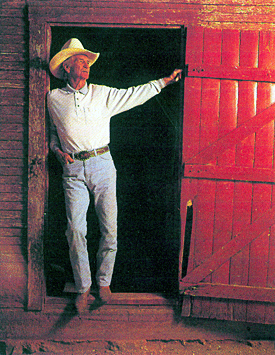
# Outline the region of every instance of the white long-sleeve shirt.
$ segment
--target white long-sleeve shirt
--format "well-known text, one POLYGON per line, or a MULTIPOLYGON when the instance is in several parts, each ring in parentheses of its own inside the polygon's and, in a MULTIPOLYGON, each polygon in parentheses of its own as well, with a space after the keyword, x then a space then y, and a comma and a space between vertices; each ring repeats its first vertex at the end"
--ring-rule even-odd
POLYGON ((149 82, 146 84, 125 89, 118 89, 100 85, 86 84, 82 89, 78 90, 73 89, 68 83, 64 89, 55 89, 49 92, 47 99, 48 108, 51 120, 51 142, 50 147, 54 152, 58 148, 67 153, 76 153, 82 151, 95 149, 106 146, 110 141, 110 120, 112 116, 130 109, 136 106, 141 105, 157 94, 166 86, 164 80, 162 79, 149 82))

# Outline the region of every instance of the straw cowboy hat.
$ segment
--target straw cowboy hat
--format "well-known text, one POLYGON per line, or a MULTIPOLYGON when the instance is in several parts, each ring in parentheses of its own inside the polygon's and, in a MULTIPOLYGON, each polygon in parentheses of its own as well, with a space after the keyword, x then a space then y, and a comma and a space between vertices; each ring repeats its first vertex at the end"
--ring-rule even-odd
POLYGON ((99 53, 95 53, 85 49, 84 48, 82 44, 78 39, 74 38, 73 38, 69 40, 68 40, 57 54, 52 58, 49 64, 49 67, 52 74, 56 77, 60 79, 63 79, 63 70, 62 63, 69 58, 74 55, 83 54, 87 56, 90 61, 89 65, 92 66, 91 65, 95 63, 99 56, 99 53))

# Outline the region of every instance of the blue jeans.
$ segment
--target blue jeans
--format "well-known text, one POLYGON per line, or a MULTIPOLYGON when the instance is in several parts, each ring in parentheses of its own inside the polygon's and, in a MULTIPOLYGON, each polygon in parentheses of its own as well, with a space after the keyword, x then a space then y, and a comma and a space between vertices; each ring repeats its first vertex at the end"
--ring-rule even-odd
POLYGON ((68 164, 63 167, 63 184, 65 195, 65 200, 68 226, 67 227, 66 234, 69 246, 70 258, 77 292, 82 293, 86 292, 91 285, 91 273, 87 245, 87 213, 90 201, 90 193, 94 194, 95 208, 98 217, 101 234, 97 256, 97 268, 96 279, 99 286, 109 286, 111 282, 117 249, 117 212, 116 189, 116 170, 110 152, 89 159, 85 161, 75 160, 73 164, 68 164))

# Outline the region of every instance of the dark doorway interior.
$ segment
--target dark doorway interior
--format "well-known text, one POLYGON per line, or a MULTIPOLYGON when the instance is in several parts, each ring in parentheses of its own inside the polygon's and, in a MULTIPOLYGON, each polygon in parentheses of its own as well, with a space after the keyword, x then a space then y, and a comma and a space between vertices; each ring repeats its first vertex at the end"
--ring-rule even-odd
MULTIPOLYGON (((179 236, 176 223, 177 183, 179 155, 180 119, 180 84, 175 84, 164 89, 161 94, 151 100, 144 105, 112 118, 111 125, 111 151, 116 165, 118 176, 117 190, 119 214, 118 227, 118 252, 111 289, 115 292, 154 292, 169 293, 177 290, 178 254, 179 236)), ((96 28, 52 27, 51 58, 70 37, 78 37, 86 49, 101 53, 99 59, 91 68, 90 82, 123 88, 147 82, 170 74, 174 68, 181 66, 181 31, 177 29, 96 28)), ((65 281, 73 281, 68 255, 68 250, 65 234, 66 223, 61 178, 62 170, 54 157, 50 152, 49 161, 49 225, 45 243, 45 262, 48 294, 56 294, 60 292, 65 281)), ((89 231, 88 235, 92 269, 95 270, 95 255, 99 232, 95 216, 92 212, 88 220, 89 231)), ((51 89, 64 84, 51 76, 51 89)), ((91 203, 91 213, 93 208, 91 203)))

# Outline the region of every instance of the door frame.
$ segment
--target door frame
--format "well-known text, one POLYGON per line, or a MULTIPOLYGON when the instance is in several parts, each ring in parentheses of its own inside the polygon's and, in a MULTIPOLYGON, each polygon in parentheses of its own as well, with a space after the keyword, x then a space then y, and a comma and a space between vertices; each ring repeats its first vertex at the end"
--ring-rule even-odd
POLYGON ((38 4, 29 7, 29 113, 28 152, 28 286, 27 309, 31 311, 42 311, 44 306, 46 297, 46 285, 44 269, 44 252, 43 248, 44 240, 44 236, 47 232, 48 210, 48 184, 49 176, 47 162, 49 150, 48 124, 45 100, 46 95, 50 88, 50 79, 48 65, 50 57, 51 37, 51 28, 55 26, 82 27, 153 28, 168 29, 182 29, 184 24, 171 24, 159 22, 158 24, 144 24, 144 18, 140 19, 140 24, 135 23, 137 18, 133 17, 132 22, 122 23, 116 23, 110 22, 102 23, 95 15, 92 9, 85 9, 85 17, 89 20, 84 23, 79 20, 79 16, 83 9, 75 9, 75 14, 66 15, 66 9, 62 9, 63 18, 56 13, 48 12, 38 4))

